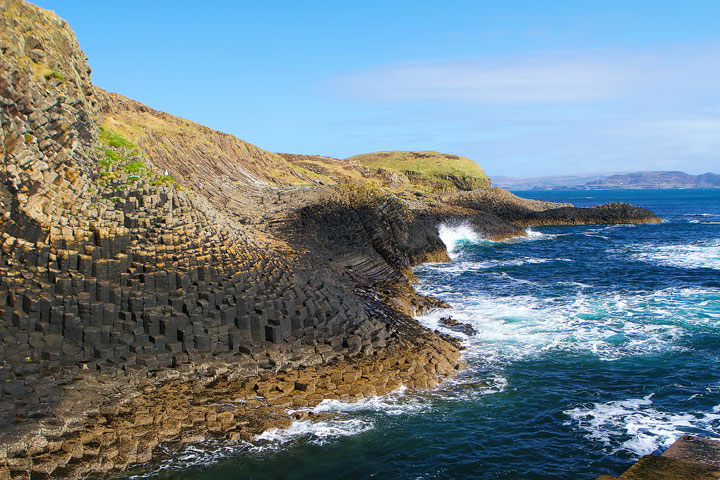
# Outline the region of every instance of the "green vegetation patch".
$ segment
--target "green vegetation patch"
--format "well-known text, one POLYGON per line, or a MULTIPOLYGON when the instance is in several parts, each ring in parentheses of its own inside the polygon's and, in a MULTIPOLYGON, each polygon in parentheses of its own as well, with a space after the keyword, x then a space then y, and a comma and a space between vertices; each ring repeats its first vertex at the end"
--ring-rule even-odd
POLYGON ((100 128, 99 137, 102 143, 111 147, 119 148, 123 148, 134 149, 138 146, 132 142, 124 137, 119 133, 110 129, 101 126, 100 128))
POLYGON ((107 150, 106 149, 105 154, 109 161, 115 163, 120 163, 125 161, 125 157, 118 153, 112 150, 107 150))
POLYGON ((163 184, 172 184, 176 183, 176 180, 171 176, 164 176, 164 175, 152 179, 150 180, 150 184, 154 186, 155 186, 163 184))
POLYGON ((469 189, 490 186, 490 180, 480 166, 473 161, 465 157, 431 151, 415 152, 409 151, 385 151, 354 156, 347 159, 356 162, 370 168, 380 168, 400 172, 406 175, 412 183, 433 186, 440 190, 452 186, 463 189, 469 189))
POLYGON ((121 167, 123 171, 129 174, 139 174, 144 173, 148 168, 144 162, 136 161, 131 161, 121 167))
POLYGON ((51 78, 55 78, 60 80, 65 83, 65 77, 60 73, 56 71, 51 71, 44 74, 44 77, 47 81, 51 78))

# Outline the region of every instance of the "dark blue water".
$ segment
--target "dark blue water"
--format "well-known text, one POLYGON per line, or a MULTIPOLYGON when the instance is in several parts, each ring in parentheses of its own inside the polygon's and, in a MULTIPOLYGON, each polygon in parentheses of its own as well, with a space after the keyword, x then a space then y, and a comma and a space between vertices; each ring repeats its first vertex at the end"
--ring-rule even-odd
POLYGON ((150 475, 156 478, 211 479, 274 478, 372 478, 593 479, 600 473, 619 474, 642 455, 663 450, 684 432, 720 438, 720 190, 668 190, 664 191, 520 192, 522 196, 586 206, 615 201, 628 201, 654 210, 665 222, 657 225, 553 227, 531 229, 527 238, 509 242, 485 242, 464 225, 443 226, 440 233, 452 251, 453 263, 425 265, 416 269, 420 291, 447 300, 454 309, 430 314, 420 321, 463 338, 469 368, 455 380, 430 393, 394 396, 348 405, 331 401, 318 408, 336 412, 336 418, 317 424, 299 422, 286 432, 269 432, 255 444, 229 448, 220 444, 191 449, 150 475), (470 336, 446 330, 437 320, 446 314, 473 325, 478 333, 470 336))

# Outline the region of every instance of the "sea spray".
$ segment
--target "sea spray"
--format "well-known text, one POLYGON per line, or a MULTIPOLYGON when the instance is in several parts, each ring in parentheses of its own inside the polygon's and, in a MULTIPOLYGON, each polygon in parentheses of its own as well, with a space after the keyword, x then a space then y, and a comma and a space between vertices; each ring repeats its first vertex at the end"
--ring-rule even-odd
POLYGON ((263 442, 266 447, 277 448, 296 439, 303 438, 307 441, 318 445, 322 445, 334 438, 345 436, 357 435, 373 428, 373 423, 367 420, 358 418, 348 418, 346 419, 335 419, 325 420, 317 422, 308 420, 293 422, 291 426, 285 429, 271 429, 264 432, 257 437, 256 441, 263 442))
POLYGON ((704 431, 719 434, 720 418, 718 405, 706 412, 674 413, 663 411, 653 406, 652 393, 642 398, 633 398, 578 407, 562 412, 570 418, 568 425, 576 425, 585 432, 586 438, 594 442, 604 445, 609 454, 615 454, 622 450, 638 456, 652 453, 659 448, 669 447, 679 436, 679 431, 704 431))
POLYGON ((438 232, 441 240, 445 245, 451 258, 453 259, 462 243, 475 243, 481 240, 481 236, 477 233, 469 223, 463 222, 464 223, 452 224, 441 224, 438 228, 438 232))

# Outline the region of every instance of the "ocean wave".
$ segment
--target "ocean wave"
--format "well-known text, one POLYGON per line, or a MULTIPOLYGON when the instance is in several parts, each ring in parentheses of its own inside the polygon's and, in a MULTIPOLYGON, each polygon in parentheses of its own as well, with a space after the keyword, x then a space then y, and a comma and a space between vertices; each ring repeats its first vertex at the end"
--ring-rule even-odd
POLYGON ((639 457, 669 446, 683 434, 700 430, 708 434, 720 435, 720 406, 715 407, 711 412, 673 413, 654 408, 651 394, 642 398, 634 398, 582 406, 563 411, 571 420, 565 424, 574 425, 585 433, 585 437, 591 441, 605 446, 607 453, 615 454, 621 451, 628 452, 639 457))
POLYGON ((604 240, 610 241, 610 238, 606 236, 595 233, 582 233, 583 236, 598 238, 600 238, 604 240))
POLYGON ((366 398, 353 402, 345 402, 338 400, 324 400, 316 406, 307 410, 316 413, 328 413, 332 412, 353 413, 362 413, 373 412, 393 416, 405 414, 411 414, 428 411, 431 408, 429 403, 423 402, 422 398, 416 395, 407 395, 405 387, 383 396, 377 396, 366 398))
POLYGON ((666 266, 694 269, 699 268, 708 268, 720 270, 720 239, 715 239, 693 244, 683 244, 663 245, 645 244, 633 245, 629 247, 631 258, 648 263, 653 263, 666 266))
POLYGON ((512 242, 521 242, 543 240, 547 240, 556 238, 559 236, 566 235, 568 234, 552 234, 536 231, 531 228, 525 229, 526 235, 525 237, 515 237, 507 241, 512 242))
POLYGON ((679 216, 684 217, 720 217, 720 214, 714 213, 709 213, 705 212, 707 213, 691 213, 679 215, 679 216))
MULTIPOLYGON (((440 396, 443 400, 460 401, 471 401, 479 397, 503 392, 507 389, 509 382, 506 377, 498 373, 488 374, 484 372, 478 372, 473 364, 477 362, 470 362, 469 368, 459 375, 446 380, 440 387, 433 391, 428 392, 428 396, 440 396)), ((466 355, 466 359, 472 359, 472 354, 466 355)))
POLYGON ((315 422, 307 420, 293 422, 287 429, 270 429, 257 436, 253 442, 242 441, 236 444, 229 444, 222 440, 213 440, 185 446, 181 450, 172 452, 166 451, 167 458, 157 463, 148 471, 129 476, 130 479, 137 480, 156 477, 163 472, 167 473, 195 467, 209 466, 242 453, 259 453, 283 449, 293 442, 302 440, 315 445, 323 445, 337 438, 356 435, 371 430, 375 426, 369 418, 332 418, 315 422))
POLYGON ((300 438, 312 444, 322 445, 335 438, 356 435, 371 430, 374 426, 373 422, 366 418, 350 418, 348 419, 332 419, 315 422, 307 420, 293 422, 290 427, 283 429, 270 429, 257 436, 255 443, 255 449, 273 449, 282 447, 291 442, 300 438))
POLYGON ((494 269, 499 268, 520 266, 524 265, 539 264, 555 262, 573 262, 573 259, 563 258, 541 258, 525 256, 506 260, 492 260, 470 261, 464 261, 460 260, 448 263, 431 263, 420 266, 417 271, 429 271, 440 272, 450 274, 460 274, 470 272, 494 269))
POLYGON ((529 280, 518 278, 511 275, 506 272, 500 272, 494 275, 500 278, 507 281, 508 280, 515 283, 525 285, 537 285, 537 282, 529 280))
POLYGON ((254 447, 250 442, 244 442, 234 445, 230 445, 221 440, 213 440, 197 444, 188 444, 178 451, 172 452, 162 445, 158 447, 161 451, 158 456, 165 457, 146 471, 127 476, 131 480, 138 480, 148 478, 155 478, 162 474, 166 475, 171 472, 185 470, 189 468, 208 466, 244 451, 249 451, 254 447))
POLYGON ((550 234, 536 231, 531 228, 525 230, 526 236, 513 237, 505 240, 497 241, 486 239, 474 229, 472 225, 467 222, 462 223, 452 224, 443 223, 438 226, 438 233, 441 240, 445 245, 449 255, 453 259, 459 258, 458 257, 463 245, 470 244, 481 244, 514 243, 552 239, 564 234, 550 234))
POLYGON ((469 223, 463 222, 465 223, 453 224, 441 224, 438 228, 438 233, 441 240, 445 245, 449 255, 453 258, 456 254, 463 243, 478 243, 482 238, 469 223))
MULTIPOLYGON (((453 309, 437 310, 420 317, 419 321, 428 327, 462 339, 468 344, 470 351, 476 351, 489 359, 504 363, 531 356, 543 355, 550 351, 585 352, 594 354, 604 360, 614 360, 624 357, 685 348, 678 340, 698 329, 720 329, 720 324, 713 320, 713 315, 720 311, 720 289, 666 289, 654 292, 629 295, 613 294, 592 294, 579 285, 577 292, 569 298, 542 298, 531 295, 499 297, 483 294, 468 295, 462 292, 447 291, 439 296, 453 305, 453 309), (472 325, 477 333, 472 336, 449 329, 439 319, 448 314, 458 321, 472 325)), ((422 293, 438 295, 434 290, 421 288, 422 293)))

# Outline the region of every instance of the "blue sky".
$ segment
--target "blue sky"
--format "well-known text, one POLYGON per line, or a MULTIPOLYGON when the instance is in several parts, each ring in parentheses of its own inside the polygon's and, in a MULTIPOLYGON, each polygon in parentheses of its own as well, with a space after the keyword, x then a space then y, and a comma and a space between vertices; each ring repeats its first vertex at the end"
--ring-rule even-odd
POLYGON ((567 173, 678 169, 693 173, 720 170, 720 1, 484 1, 458 2, 398 1, 294 2, 146 1, 101 2, 81 0, 36 0, 36 5, 53 10, 71 23, 90 62, 95 84, 165 111, 235 135, 268 150, 344 157, 379 150, 435 150, 469 156, 491 175, 529 176, 567 173))

